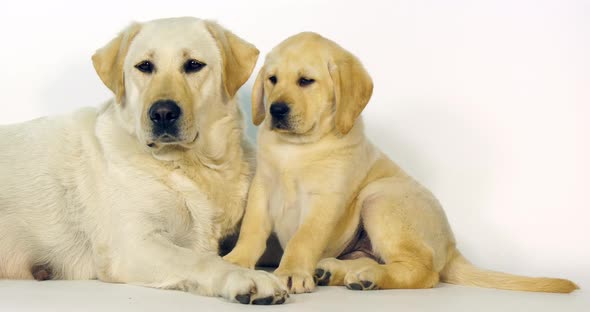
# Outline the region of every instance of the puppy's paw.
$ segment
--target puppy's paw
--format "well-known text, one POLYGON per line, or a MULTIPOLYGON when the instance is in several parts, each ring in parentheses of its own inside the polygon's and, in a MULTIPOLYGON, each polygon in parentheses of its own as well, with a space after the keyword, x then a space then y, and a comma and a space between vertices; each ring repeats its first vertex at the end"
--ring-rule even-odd
POLYGON ((340 286, 344 285, 343 280, 346 273, 344 262, 335 258, 325 258, 320 261, 317 266, 314 275, 314 279, 317 279, 317 286, 340 286))
POLYGON ((262 271, 257 271, 245 269, 240 269, 228 273, 222 295, 227 299, 234 302, 238 302, 244 304, 267 305, 274 304, 283 304, 289 296, 287 290, 277 277, 270 273, 262 271))
POLYGON ((254 263, 251 262, 249 258, 238 252, 234 250, 222 258, 226 261, 239 266, 250 269, 254 269, 255 265, 255 261, 254 263))
POLYGON ((319 286, 328 286, 330 282, 331 274, 331 272, 320 268, 319 268, 315 270, 314 275, 314 281, 316 281, 316 285, 319 286))
POLYGON ((374 290, 379 289, 379 282, 381 274, 380 270, 372 269, 365 269, 360 271, 347 273, 344 279, 344 283, 346 287, 351 290, 374 290))
POLYGON ((278 268, 274 273, 283 283, 286 286, 290 293, 297 294, 304 293, 308 293, 312 292, 315 287, 316 283, 312 274, 304 271, 285 270, 278 268))

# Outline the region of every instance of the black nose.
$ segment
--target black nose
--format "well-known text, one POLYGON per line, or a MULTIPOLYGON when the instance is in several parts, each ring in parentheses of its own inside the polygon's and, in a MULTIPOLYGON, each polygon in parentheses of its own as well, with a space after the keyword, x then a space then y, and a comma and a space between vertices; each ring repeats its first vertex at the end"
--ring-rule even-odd
POLYGON ((276 102, 271 104, 270 109, 270 113, 273 117, 278 118, 283 118, 289 113, 290 109, 288 105, 286 103, 282 102, 276 102))
POLYGON ((164 127, 174 124, 181 114, 181 110, 175 101, 169 100, 158 100, 150 108, 148 113, 150 118, 154 124, 164 127))

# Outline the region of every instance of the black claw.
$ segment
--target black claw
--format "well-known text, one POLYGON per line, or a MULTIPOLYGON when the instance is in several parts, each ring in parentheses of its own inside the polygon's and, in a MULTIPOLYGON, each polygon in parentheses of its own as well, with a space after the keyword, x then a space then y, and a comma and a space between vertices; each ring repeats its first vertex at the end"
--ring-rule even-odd
POLYGON ((325 275, 320 279, 318 281, 317 285, 322 286, 327 286, 329 283, 331 275, 331 272, 327 271, 329 272, 325 272, 325 275))
POLYGON ((283 304, 286 300, 286 298, 284 297, 282 297, 278 299, 275 303, 276 304, 283 304))
POLYGON ((290 275, 288 278, 287 284, 287 288, 290 289, 291 289, 292 285, 292 278, 290 275))
POLYGON ((313 278, 314 284, 318 285, 317 284, 318 282, 318 277, 314 275, 313 278))
POLYGON ((272 304, 274 297, 272 296, 267 296, 269 297, 259 298, 252 301, 252 304, 257 305, 268 305, 272 304))
POLYGON ((236 295, 235 299, 242 304, 249 304, 250 302, 250 294, 245 294, 243 295, 236 295))
POLYGON ((356 283, 352 283, 347 285, 347 288, 353 290, 362 290, 362 288, 361 284, 356 283))
POLYGON ((320 268, 316 269, 314 275, 318 277, 318 279, 322 278, 325 272, 323 269, 318 269, 320 268))
POLYGON ((365 289, 371 288, 370 287, 374 284, 371 281, 361 281, 361 283, 365 289))

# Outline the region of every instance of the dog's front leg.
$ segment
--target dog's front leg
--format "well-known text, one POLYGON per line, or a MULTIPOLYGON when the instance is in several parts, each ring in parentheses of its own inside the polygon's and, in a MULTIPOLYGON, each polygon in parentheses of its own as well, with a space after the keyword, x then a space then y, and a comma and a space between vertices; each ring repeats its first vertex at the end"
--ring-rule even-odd
POLYGON ((333 194, 328 195, 323 194, 313 196, 310 201, 311 206, 309 212, 304 221, 291 239, 287 244, 285 251, 278 268, 274 273, 286 284, 291 293, 296 293, 311 292, 315 287, 315 282, 313 278, 313 274, 316 266, 328 244, 334 229, 342 216, 344 206, 342 202, 341 195, 333 194))
POLYGON ((237 244, 231 252, 224 257, 225 260, 238 265, 249 268, 254 268, 258 260, 262 255, 266 248, 266 242, 272 230, 271 220, 268 209, 268 196, 265 187, 262 182, 263 179, 257 174, 254 178, 250 188, 246 210, 242 223, 237 244))
POLYGON ((232 301, 247 304, 279 304, 284 302, 287 296, 287 291, 276 277, 266 272, 250 270, 228 263, 211 251, 197 251, 176 245, 157 231, 143 238, 132 242, 132 246, 128 246, 117 262, 113 263, 113 272, 119 281, 157 288, 176 289, 211 296, 220 296, 232 301))

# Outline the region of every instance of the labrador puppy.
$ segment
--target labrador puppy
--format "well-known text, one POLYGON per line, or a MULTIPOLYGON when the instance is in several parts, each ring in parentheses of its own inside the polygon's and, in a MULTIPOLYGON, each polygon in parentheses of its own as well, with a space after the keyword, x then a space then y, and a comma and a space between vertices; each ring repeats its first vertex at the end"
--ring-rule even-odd
POLYGON ((97 279, 108 282, 137 284, 156 288, 175 289, 211 296, 218 296, 243 303, 268 304, 285 302, 287 292, 276 277, 269 273, 241 268, 222 260, 217 254, 218 239, 233 232, 242 216, 253 169, 253 154, 242 135, 242 115, 235 99, 236 92, 249 77, 258 57, 258 49, 214 22, 192 18, 173 18, 133 24, 93 55, 92 60, 99 78, 114 94, 114 98, 99 109, 86 108, 68 115, 38 119, 24 123, 0 127, 0 279, 97 279))
POLYGON ((532 278, 482 270, 470 264, 459 252, 445 214, 435 197, 374 146, 364 135, 362 118, 358 117, 372 96, 372 80, 357 58, 333 42, 314 33, 301 33, 285 40, 270 52, 256 80, 252 96, 253 122, 259 126, 257 169, 249 193, 247 206, 237 246, 224 259, 251 269, 265 248, 266 237, 274 230, 285 252, 276 273, 293 293, 311 292, 317 281, 318 285, 344 285, 351 290, 413 288, 431 288, 440 281, 457 284, 516 290, 569 293, 578 287, 572 281, 550 278, 532 278))

